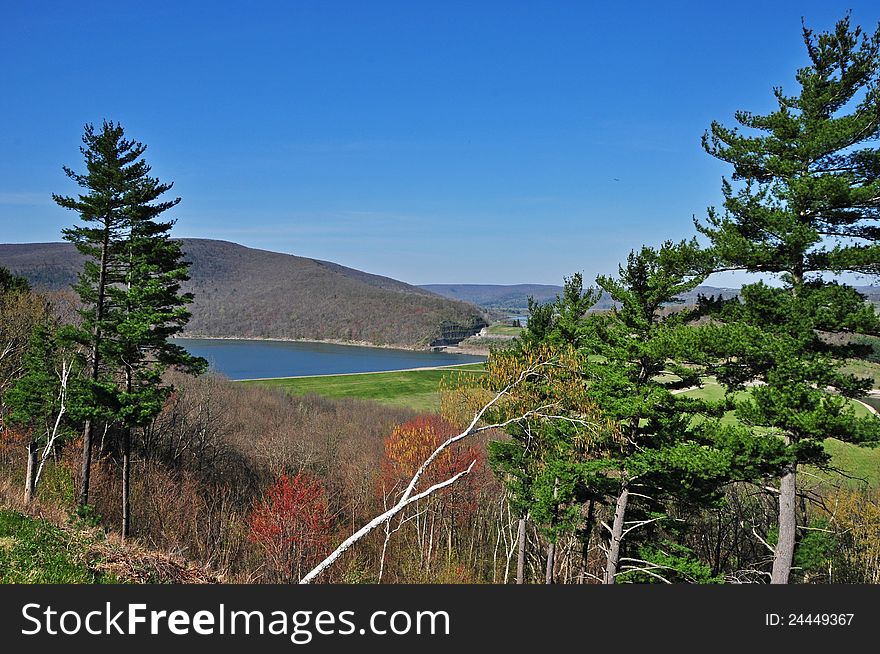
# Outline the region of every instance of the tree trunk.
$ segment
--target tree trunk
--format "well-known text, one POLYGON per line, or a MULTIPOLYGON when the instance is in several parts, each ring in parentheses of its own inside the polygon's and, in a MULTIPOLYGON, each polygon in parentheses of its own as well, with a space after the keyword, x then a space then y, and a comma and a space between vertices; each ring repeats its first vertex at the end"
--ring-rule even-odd
POLYGON ((589 553, 591 536, 595 519, 595 501, 590 498, 588 505, 587 514, 583 531, 584 535, 582 542, 581 555, 582 553, 581 570, 579 577, 579 583, 583 584, 586 583, 587 574, 589 562, 589 553))
POLYGON ((92 453, 92 444, 93 424, 91 419, 87 419, 84 424, 83 435, 82 456, 80 476, 80 484, 78 502, 80 508, 85 507, 89 501, 90 472, 92 453))
MULTIPOLYGON (((555 553, 556 545, 555 541, 550 541, 548 548, 548 552, 545 573, 545 584, 552 584, 554 576, 555 553)), ((555 502, 558 498, 558 491, 559 481, 558 477, 554 479, 554 483, 553 498, 555 502)), ((554 504, 554 508, 553 517, 551 521, 551 527, 555 527, 558 508, 558 505, 554 504)))
POLYGON ((131 443, 131 427, 126 427, 123 431, 123 453, 122 476, 122 519, 121 534, 124 541, 129 536, 131 519, 130 510, 130 483, 131 459, 130 455, 131 443))
POLYGON ((27 466, 24 493, 24 502, 30 504, 34 498, 36 487, 35 483, 37 466, 38 444, 34 441, 30 441, 27 446, 27 466))
POLYGON ((626 509, 628 501, 628 487, 625 483, 616 502, 614 519, 609 543, 605 575, 604 574, 603 584, 614 584, 618 569, 620 554, 620 547, 623 536, 626 509))
MULTIPOLYGON (((101 322, 103 318, 109 248, 109 230, 105 230, 102 246, 96 304, 95 322, 92 342, 90 379, 93 383, 98 380, 100 368, 100 358, 101 322)), ((92 446, 93 424, 91 419, 87 419, 84 425, 83 436, 82 459, 78 505, 80 509, 88 505, 92 446)))
MULTIPOLYGON (((131 426, 126 425, 123 430, 123 439, 122 492, 122 521, 121 534, 124 541, 129 536, 131 519, 130 512, 130 483, 131 461, 131 426)), ((131 370, 126 370, 126 393, 130 396, 133 384, 131 370)))
POLYGON ((545 573, 545 584, 553 584, 553 577, 555 560, 555 553, 556 543, 551 541, 548 546, 548 550, 545 573))
POLYGON ((778 539, 774 555, 771 579, 771 584, 788 584, 795 547, 797 522, 796 503, 796 464, 792 464, 783 475, 780 482, 778 533, 778 539))
POLYGON ((526 530, 526 516, 522 516, 519 520, 518 527, 518 543, 517 566, 517 572, 516 583, 520 585, 524 584, 525 564, 526 542, 527 533, 526 530))

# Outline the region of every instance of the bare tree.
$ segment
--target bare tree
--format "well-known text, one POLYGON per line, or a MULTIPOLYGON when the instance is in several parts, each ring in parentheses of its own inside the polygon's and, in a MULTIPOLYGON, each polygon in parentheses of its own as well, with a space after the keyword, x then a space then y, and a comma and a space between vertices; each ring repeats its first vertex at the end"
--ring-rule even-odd
MULTIPOLYGON (((47 460, 52 456, 58 441, 64 434, 64 422, 68 409, 68 387, 73 363, 70 357, 62 357, 58 371, 59 381, 59 386, 57 398, 57 412, 51 426, 47 425, 46 436, 46 442, 42 452, 38 466, 33 474, 32 481, 29 485, 31 496, 35 494, 47 460)), ((28 464, 29 472, 31 471, 31 462, 29 458, 28 464)))

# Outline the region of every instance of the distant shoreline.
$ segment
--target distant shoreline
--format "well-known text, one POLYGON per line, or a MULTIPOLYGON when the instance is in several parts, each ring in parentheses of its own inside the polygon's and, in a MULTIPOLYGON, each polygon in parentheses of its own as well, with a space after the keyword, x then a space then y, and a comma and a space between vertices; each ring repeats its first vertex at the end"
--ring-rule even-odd
POLYGON ((377 344, 364 341, 356 341, 336 339, 317 339, 270 337, 216 336, 187 334, 174 336, 172 340, 222 340, 229 341, 233 340, 263 342, 327 344, 357 347, 367 347, 381 349, 395 349, 404 351, 441 352, 452 354, 461 354, 485 357, 489 355, 489 350, 485 348, 462 348, 458 346, 419 346, 400 344, 377 344))

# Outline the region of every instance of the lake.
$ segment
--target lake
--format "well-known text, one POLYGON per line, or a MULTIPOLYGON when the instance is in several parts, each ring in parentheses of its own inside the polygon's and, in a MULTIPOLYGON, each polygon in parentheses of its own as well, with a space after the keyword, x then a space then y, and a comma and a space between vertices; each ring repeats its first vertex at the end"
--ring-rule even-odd
POLYGON ((212 371, 221 373, 233 380, 386 371, 484 362, 487 358, 479 356, 428 351, 416 351, 385 348, 317 343, 253 340, 211 339, 189 339, 181 338, 173 340, 192 354, 207 359, 212 371))

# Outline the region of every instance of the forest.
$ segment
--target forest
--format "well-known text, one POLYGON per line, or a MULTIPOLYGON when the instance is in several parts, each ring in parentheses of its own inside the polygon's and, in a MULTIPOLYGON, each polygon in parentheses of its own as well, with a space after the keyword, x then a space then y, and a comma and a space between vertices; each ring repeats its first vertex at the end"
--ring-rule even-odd
MULTIPOLYGON (((730 166, 721 188, 722 205, 695 219, 693 238, 650 245, 636 243, 615 274, 599 275, 591 285, 574 273, 552 302, 529 301, 529 322, 511 346, 491 352, 484 375, 464 375, 441 386, 439 412, 424 413, 363 400, 289 396, 281 389, 232 383, 175 343, 190 319, 189 264, 164 214, 178 204, 170 184, 151 177, 143 146, 112 120, 84 128, 81 169, 64 168, 82 193, 52 198, 78 218, 63 234, 85 260, 71 293, 45 293, 0 268, 0 529, 26 516, 53 524, 66 539, 96 543, 86 564, 119 580, 278 583, 696 584, 880 583, 880 489, 874 481, 843 473, 830 454, 838 443, 857 453, 880 445, 880 420, 866 400, 876 388, 880 314, 850 280, 875 279, 880 270, 880 151, 871 145, 880 135, 880 28, 869 34, 843 18, 827 33, 802 32, 809 63, 796 72, 796 93, 775 88, 772 113, 736 112, 735 126, 713 121, 702 140, 704 151, 730 166), (755 274, 736 296, 680 300, 715 273, 736 270, 755 274), (99 558, 159 552, 181 576, 138 574, 136 564, 105 566, 99 558), (696 393, 710 382, 724 390, 720 396, 696 393), (614 308, 595 311, 597 303, 612 300, 614 308)), ((39 559, 21 526, 0 533, 0 581, 42 581, 22 567, 24 558, 39 559)))

